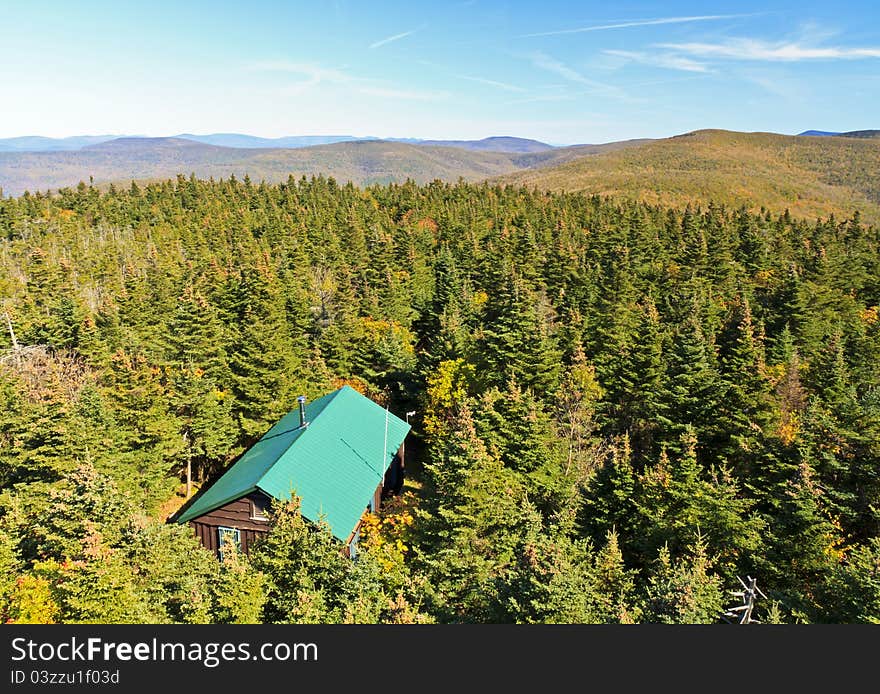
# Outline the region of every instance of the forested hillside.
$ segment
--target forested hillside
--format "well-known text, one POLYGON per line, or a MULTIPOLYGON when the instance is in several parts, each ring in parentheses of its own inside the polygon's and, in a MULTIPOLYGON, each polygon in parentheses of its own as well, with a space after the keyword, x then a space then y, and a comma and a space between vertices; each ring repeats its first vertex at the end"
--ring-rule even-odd
POLYGON ((257 185, 248 180, 202 181, 180 177, 175 181, 104 191, 88 187, 0 200, 0 487, 0 611, 13 622, 718 622, 739 576, 754 575, 765 594, 754 616, 763 621, 878 622, 880 612, 880 232, 855 217, 812 221, 710 205, 673 209, 583 195, 464 183, 394 184, 361 189, 323 178, 257 185), (329 533, 304 523, 295 506, 274 511, 274 530, 251 555, 218 563, 185 528, 163 522, 181 503, 181 473, 190 459, 201 481, 219 472, 305 395, 312 398, 347 381, 399 414, 416 409, 406 492, 366 529, 358 561, 345 560, 329 533))
POLYGON ((858 209, 865 220, 877 224, 880 216, 880 140, 850 132, 840 137, 806 137, 764 133, 746 133, 717 130, 702 130, 670 138, 646 142, 637 148, 604 153, 596 157, 585 157, 545 168, 508 174, 502 182, 560 191, 581 191, 592 194, 623 196, 655 204, 677 205, 715 203, 759 211, 762 207, 780 214, 787 209, 794 215, 808 217, 847 216, 858 209))

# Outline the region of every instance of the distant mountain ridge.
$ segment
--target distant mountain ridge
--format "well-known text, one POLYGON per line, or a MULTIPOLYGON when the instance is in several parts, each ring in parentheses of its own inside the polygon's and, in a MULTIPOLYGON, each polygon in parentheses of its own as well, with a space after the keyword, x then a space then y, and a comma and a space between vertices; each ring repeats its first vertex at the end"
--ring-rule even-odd
POLYGON ((53 151, 71 151, 80 149, 86 146, 96 144, 118 138, 118 135, 99 135, 97 136, 74 136, 63 138, 54 138, 39 136, 26 136, 0 139, 0 152, 53 151))
POLYGON ((88 145, 82 148, 83 151, 119 152, 132 151, 144 151, 152 148, 163 149, 202 149, 206 148, 227 149, 218 146, 178 137, 123 137, 88 145))
POLYGON ((236 133, 216 133, 204 135, 183 133, 163 138, 125 135, 75 136, 64 138, 52 138, 37 136, 30 136, 0 139, 0 152, 30 152, 75 151, 116 139, 125 140, 140 139, 146 141, 155 141, 161 139, 174 139, 187 140, 209 145, 240 149, 295 149, 346 142, 373 141, 398 142, 422 146, 436 146, 453 147, 471 150, 519 153, 538 152, 554 149, 552 145, 530 139, 507 136, 494 136, 476 140, 427 140, 415 138, 380 138, 373 136, 333 135, 295 136, 268 138, 236 133))
POLYGON ((839 132, 826 131, 816 130, 808 130, 797 134, 800 136, 823 136, 821 137, 830 136, 839 136, 842 134, 839 132))
POLYGON ((374 137, 360 137, 348 135, 308 136, 288 136, 276 138, 266 138, 236 133, 217 133, 205 135, 197 135, 185 133, 173 136, 174 138, 190 140, 206 144, 236 148, 298 148, 353 141, 379 139, 374 137))
POLYGON ((231 148, 179 138, 123 137, 90 145, 74 151, 34 152, 0 152, 0 187, 5 195, 18 195, 26 191, 43 191, 76 185, 81 181, 93 180, 97 184, 115 183, 127 185, 131 180, 150 180, 174 178, 178 174, 217 178, 249 175, 252 180, 282 181, 291 176, 329 175, 341 181, 364 185, 412 180, 422 183, 436 179, 476 181, 529 168, 562 163, 575 158, 637 145, 640 141, 541 149, 528 140, 524 146, 515 138, 503 138, 501 143, 483 143, 482 147, 501 146, 509 148, 536 149, 541 151, 498 151, 441 145, 415 144, 377 140, 358 140, 299 148, 231 148))
POLYGON ((880 138, 880 130, 861 130, 859 131, 852 131, 840 134, 841 136, 846 137, 864 139, 871 139, 880 138))
MULTIPOLYGON (((43 152, 76 151, 115 140, 142 140, 146 142, 171 139, 186 140, 214 146, 238 149, 298 149, 339 143, 376 141, 408 144, 427 147, 449 147, 475 151, 518 153, 536 153, 581 146, 582 145, 556 146, 532 139, 512 136, 491 136, 477 140, 449 140, 396 137, 382 138, 371 136, 337 135, 314 135, 268 138, 238 133, 215 133, 203 135, 183 133, 165 137, 149 137, 133 135, 89 135, 54 138, 39 136, 26 136, 0 139, 0 152, 43 152)), ((797 135, 817 137, 843 137, 865 139, 880 138, 880 130, 866 130, 843 132, 816 130, 807 130, 797 135)))
POLYGON ((475 141, 471 140, 420 140, 413 143, 426 146, 433 146, 456 147, 476 151, 491 151, 517 153, 523 153, 542 152, 552 150, 553 146, 536 140, 507 136, 494 136, 475 141))
POLYGON ((813 130, 808 130, 798 134, 801 136, 841 137, 867 139, 880 138, 880 130, 865 130, 842 132, 837 132, 813 130))

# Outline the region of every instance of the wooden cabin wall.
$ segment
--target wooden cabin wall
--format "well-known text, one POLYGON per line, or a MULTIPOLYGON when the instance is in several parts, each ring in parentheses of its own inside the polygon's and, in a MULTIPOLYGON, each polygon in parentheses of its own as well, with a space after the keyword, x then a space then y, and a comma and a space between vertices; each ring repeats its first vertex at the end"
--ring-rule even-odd
POLYGON ((238 528, 240 532, 242 550, 247 554, 253 542, 269 530, 269 522, 262 520, 252 519, 250 498, 256 494, 240 498, 190 521, 191 526, 203 545, 208 549, 217 552, 219 543, 218 527, 238 528))
MULTIPOLYGON (((236 500, 194 519, 189 522, 203 546, 212 551, 217 552, 219 547, 219 527, 237 528, 240 532, 241 543, 243 552, 247 554, 252 544, 260 537, 269 531, 269 522, 251 518, 251 497, 258 497, 259 492, 236 500)), ((381 507, 383 485, 379 484, 374 491, 372 499, 374 512, 378 512, 381 507)), ((344 552, 348 556, 348 545, 360 525, 360 521, 346 542, 344 552)))

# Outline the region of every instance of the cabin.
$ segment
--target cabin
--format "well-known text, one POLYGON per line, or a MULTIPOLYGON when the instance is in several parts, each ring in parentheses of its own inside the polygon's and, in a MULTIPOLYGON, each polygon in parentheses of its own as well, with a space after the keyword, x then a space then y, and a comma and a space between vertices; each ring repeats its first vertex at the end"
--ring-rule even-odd
POLYGON ((298 409, 286 414, 211 485, 200 493, 175 519, 177 523, 190 525, 203 545, 223 559, 224 549, 232 545, 247 553, 253 542, 269 530, 267 510, 273 500, 289 501, 294 494, 300 498, 302 516, 313 522, 324 519, 335 537, 344 543, 345 553, 352 558, 356 555, 360 526, 364 514, 378 510, 384 490, 399 490, 403 475, 401 450, 410 425, 347 385, 308 403, 301 395, 298 409))

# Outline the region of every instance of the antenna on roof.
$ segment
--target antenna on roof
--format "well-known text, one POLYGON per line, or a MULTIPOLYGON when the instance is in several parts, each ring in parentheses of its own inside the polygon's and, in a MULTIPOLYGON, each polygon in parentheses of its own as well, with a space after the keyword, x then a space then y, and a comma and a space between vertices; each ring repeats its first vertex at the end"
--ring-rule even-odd
POLYGON ((385 426, 383 446, 382 457, 380 471, 384 473, 387 453, 388 424, 389 422, 389 409, 386 404, 385 415, 385 426))

